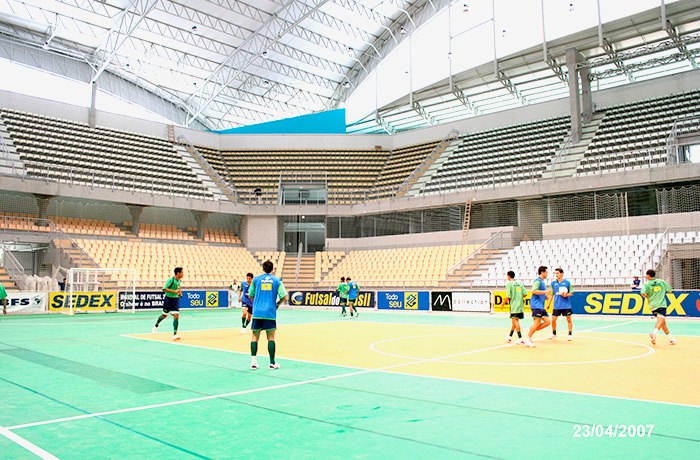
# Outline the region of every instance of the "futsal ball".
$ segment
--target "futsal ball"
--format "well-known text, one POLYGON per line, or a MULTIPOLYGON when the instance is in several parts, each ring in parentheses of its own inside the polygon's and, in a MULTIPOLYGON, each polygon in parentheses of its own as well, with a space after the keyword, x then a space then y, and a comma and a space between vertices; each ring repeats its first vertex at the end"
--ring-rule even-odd
POLYGON ((561 294, 565 294, 568 293, 568 288, 565 286, 561 286, 558 288, 558 292, 561 296, 561 294))

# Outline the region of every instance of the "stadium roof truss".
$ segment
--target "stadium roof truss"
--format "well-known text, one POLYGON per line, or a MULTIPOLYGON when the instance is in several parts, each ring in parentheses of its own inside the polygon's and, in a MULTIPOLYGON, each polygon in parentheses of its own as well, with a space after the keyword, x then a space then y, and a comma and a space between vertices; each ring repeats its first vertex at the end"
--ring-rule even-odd
MULTIPOLYGON (((57 0, 1 0, 0 5, 0 57, 95 84, 185 125, 208 129, 220 129, 251 124, 336 108, 404 38, 454 1, 446 0, 57 0)), ((595 90, 697 67, 700 56, 700 10, 692 0, 683 0, 665 6, 666 28, 659 16, 660 8, 603 25, 601 37, 596 28, 550 42, 543 47, 533 48, 470 70, 404 96, 350 127, 351 132, 396 132, 568 96, 564 51, 575 46, 585 58, 595 90)))

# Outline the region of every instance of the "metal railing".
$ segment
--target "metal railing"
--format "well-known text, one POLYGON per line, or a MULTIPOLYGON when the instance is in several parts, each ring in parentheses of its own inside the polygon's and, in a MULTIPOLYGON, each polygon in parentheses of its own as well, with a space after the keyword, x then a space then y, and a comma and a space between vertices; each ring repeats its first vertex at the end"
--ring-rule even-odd
POLYGON ((684 163, 688 161, 684 154, 684 150, 679 142, 679 136, 691 133, 698 133, 700 136, 700 114, 696 114, 691 116, 681 118, 675 121, 666 139, 666 151, 669 164, 677 164, 684 163))
POLYGON ((16 286, 20 286, 22 279, 26 276, 26 272, 21 264, 11 252, 3 244, 3 266, 10 277, 16 286))
POLYGON ((211 165, 201 154, 198 150, 188 139, 185 135, 179 135, 177 138, 177 142, 184 146, 186 149, 193 157, 204 171, 206 173, 213 179, 215 183, 221 190, 228 200, 233 202, 237 201, 237 192, 235 186, 225 181, 211 165))
POLYGON ((458 139, 460 135, 459 131, 453 129, 446 135, 410 174, 397 188, 397 192, 406 192, 418 178, 429 166, 432 163, 441 155, 452 142, 458 139))
POLYGON ((651 268, 656 270, 663 259, 669 247, 669 229, 667 227, 654 244, 646 257, 639 267, 639 273, 642 274, 651 268), (658 261, 654 261, 658 258, 658 261))

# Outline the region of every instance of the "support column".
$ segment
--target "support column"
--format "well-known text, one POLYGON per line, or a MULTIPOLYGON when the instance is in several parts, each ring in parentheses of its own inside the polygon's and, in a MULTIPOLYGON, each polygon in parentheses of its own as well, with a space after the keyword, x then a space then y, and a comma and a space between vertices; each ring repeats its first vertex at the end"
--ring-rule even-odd
POLYGON ((203 241, 204 237, 204 227, 207 220, 210 214, 209 212, 203 211, 192 211, 194 217, 197 223, 197 238, 203 241))
POLYGON ((93 81, 91 84, 91 105, 89 111, 88 123, 91 128, 95 128, 96 124, 96 104, 97 86, 97 82, 93 81))
POLYGON ((128 209, 131 216, 132 225, 131 226, 131 230, 134 235, 138 236, 139 232, 140 224, 140 217, 144 209, 144 206, 132 205, 127 205, 128 209))
POLYGON ((579 96, 579 75, 576 67, 578 54, 576 47, 567 49, 565 54, 566 58, 566 64, 568 72, 569 97, 571 121, 572 139, 574 143, 579 141, 581 136, 581 112, 579 96))
POLYGON ((39 209, 39 219, 35 224, 40 227, 44 227, 48 226, 48 210, 50 202, 53 196, 46 195, 34 194, 35 198, 36 198, 39 209))
MULTIPOLYGON (((579 71, 581 82, 581 97, 582 109, 583 123, 586 124, 591 122, 593 113, 593 105, 591 89, 591 83, 589 79, 590 73, 590 67, 581 67, 579 71)), ((583 62, 579 58, 578 62, 583 62)))

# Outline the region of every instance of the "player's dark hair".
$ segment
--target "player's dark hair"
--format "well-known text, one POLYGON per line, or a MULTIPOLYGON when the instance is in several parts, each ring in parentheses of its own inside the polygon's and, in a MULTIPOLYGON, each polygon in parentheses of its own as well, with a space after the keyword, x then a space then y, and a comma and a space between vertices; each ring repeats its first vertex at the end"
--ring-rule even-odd
POLYGON ((539 266, 537 274, 539 275, 548 270, 549 269, 545 266, 539 266))
POLYGON ((346 281, 351 281, 351 278, 350 277, 346 277, 346 281))
POLYGON ((648 271, 647 269, 646 275, 651 276, 649 277, 654 278, 656 277, 656 273, 655 270, 651 269, 649 269, 648 271))
POLYGON ((558 267, 558 268, 555 269, 555 272, 560 272, 558 273, 564 274, 564 273, 563 269, 558 267))
POLYGON ((252 278, 254 277, 253 273, 249 272, 246 274, 246 277, 250 277, 252 278))
POLYGON ((274 267, 273 263, 269 260, 266 260, 262 265, 263 271, 268 274, 271 273, 274 267))
POLYGON ((344 282, 345 281, 345 277, 343 275, 340 279, 340 281, 344 282))
POLYGON ((183 270, 183 268, 181 267, 175 267, 174 270, 174 274, 176 275, 182 272, 183 270))
POLYGON ((514 279, 515 278, 515 274, 513 270, 507 272, 507 276, 514 279))

